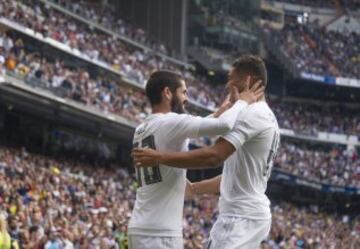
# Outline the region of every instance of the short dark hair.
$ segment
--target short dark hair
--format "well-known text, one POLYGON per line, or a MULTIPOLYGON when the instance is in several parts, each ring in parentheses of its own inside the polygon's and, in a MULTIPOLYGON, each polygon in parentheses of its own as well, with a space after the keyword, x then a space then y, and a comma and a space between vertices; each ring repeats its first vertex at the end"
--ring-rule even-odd
POLYGON ((162 99, 161 98, 161 94, 165 87, 168 87, 172 93, 175 93, 177 89, 181 86, 182 78, 179 74, 169 71, 157 71, 153 73, 152 73, 148 81, 147 82, 145 90, 146 94, 152 106, 161 103, 162 99))
POLYGON ((263 85, 266 86, 267 84, 267 70, 264 62, 262 58, 258 56, 247 54, 249 55, 245 55, 241 56, 237 59, 235 61, 232 66, 233 66, 234 70, 240 75, 248 74, 251 76, 255 77, 256 80, 261 80, 263 85))

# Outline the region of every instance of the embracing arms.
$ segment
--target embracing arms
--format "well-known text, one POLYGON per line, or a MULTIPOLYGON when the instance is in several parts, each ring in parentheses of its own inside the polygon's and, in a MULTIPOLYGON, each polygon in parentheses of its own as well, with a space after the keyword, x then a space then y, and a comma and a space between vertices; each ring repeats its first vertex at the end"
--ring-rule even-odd
POLYGON ((217 167, 231 155, 235 151, 235 147, 229 142, 222 138, 220 138, 214 145, 210 147, 206 147, 199 149, 186 152, 160 152, 150 149, 134 149, 132 153, 134 160, 135 166, 140 167, 152 166, 160 164, 167 165, 171 165, 172 167, 192 169, 200 169, 204 168, 217 167))

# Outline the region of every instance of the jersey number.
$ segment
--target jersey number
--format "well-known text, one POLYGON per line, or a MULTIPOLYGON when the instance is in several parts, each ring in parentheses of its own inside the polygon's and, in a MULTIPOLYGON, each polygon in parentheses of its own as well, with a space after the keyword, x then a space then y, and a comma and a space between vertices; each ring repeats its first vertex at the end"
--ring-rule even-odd
POLYGON ((279 133, 275 131, 273 137, 271 147, 267 160, 267 162, 263 171, 263 176, 269 179, 270 177, 271 170, 273 166, 273 162, 276 155, 278 149, 279 139, 279 133))
MULTIPOLYGON (((141 188, 142 184, 143 186, 142 179, 142 174, 146 185, 157 183, 162 181, 162 179, 159 166, 156 166, 152 167, 136 168, 136 174, 138 182, 141 188)), ((134 148, 136 148, 140 146, 142 148, 147 148, 156 149, 155 144, 154 136, 152 135, 149 136, 145 138, 140 142, 141 144, 137 143, 133 144, 134 148)))

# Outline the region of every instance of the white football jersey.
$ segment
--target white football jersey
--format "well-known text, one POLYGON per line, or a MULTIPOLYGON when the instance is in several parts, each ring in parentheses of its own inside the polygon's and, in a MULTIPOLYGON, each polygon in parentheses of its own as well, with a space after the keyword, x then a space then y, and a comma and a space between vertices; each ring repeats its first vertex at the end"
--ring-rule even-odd
MULTIPOLYGON (((137 190, 136 199, 132 215, 128 228, 128 234, 133 235, 182 237, 182 219, 185 189, 186 185, 186 170, 182 169, 169 167, 165 165, 148 168, 141 168, 136 170, 137 178, 140 186, 137 190)), ((133 141, 135 147, 149 147, 161 151, 176 152, 188 150, 189 138, 193 138, 205 135, 218 135, 225 134, 234 127, 236 120, 236 115, 248 105, 242 101, 238 101, 234 106, 224 113, 218 118, 207 117, 207 118, 198 117, 186 114, 166 113, 167 114, 159 113, 150 115, 143 123, 136 128, 133 141)))
MULTIPOLYGON (((182 169, 168 167, 164 165, 160 165, 156 167, 136 169, 137 180, 140 186, 137 191, 135 204, 130 222, 128 228, 128 234, 133 235, 172 236, 182 236, 182 216, 184 199, 184 195, 186 184, 186 170, 182 169)), ((184 128, 181 121, 182 115, 178 115, 174 113, 166 114, 152 114, 136 129, 134 137, 134 147, 148 147, 156 149, 160 151, 188 151, 188 138, 182 135, 184 128)))
POLYGON ((274 158, 279 145, 280 133, 276 117, 268 105, 264 100, 250 105, 239 115, 233 130, 226 134, 223 138, 232 144, 237 150, 225 161, 222 175, 220 191, 219 208, 220 215, 237 216, 252 219, 271 219, 270 202, 265 193, 267 186, 267 182, 270 176, 274 158))

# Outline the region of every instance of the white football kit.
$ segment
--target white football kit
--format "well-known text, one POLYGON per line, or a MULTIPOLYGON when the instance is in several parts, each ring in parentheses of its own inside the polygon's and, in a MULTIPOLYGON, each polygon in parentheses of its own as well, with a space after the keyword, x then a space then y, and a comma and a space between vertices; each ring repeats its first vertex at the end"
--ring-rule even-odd
POLYGON ((219 216, 210 233, 210 239, 206 248, 217 249, 255 249, 259 248, 261 241, 265 239, 270 231, 271 221, 270 202, 265 194, 273 163, 279 144, 280 134, 277 121, 275 116, 265 101, 261 101, 250 105, 246 108, 238 118, 232 131, 222 137, 233 145, 236 151, 225 161, 221 180, 219 206, 219 216))
MULTIPOLYGON (((137 190, 136 199, 131 218, 128 226, 128 230, 130 245, 130 249, 160 249, 164 248, 175 249, 183 248, 182 235, 182 219, 185 189, 186 185, 186 170, 182 169, 169 167, 165 165, 160 165, 155 167, 137 169, 136 174, 139 185, 137 190)), ((242 101, 238 101, 218 118, 209 117, 205 118, 197 117, 185 114, 167 113, 166 114, 160 113, 150 115, 143 123, 136 128, 133 141, 135 147, 147 147, 163 151, 175 152, 188 150, 188 138, 192 138, 207 135, 219 135, 224 134, 232 129, 235 124, 237 114, 247 106, 246 102, 242 101)))

